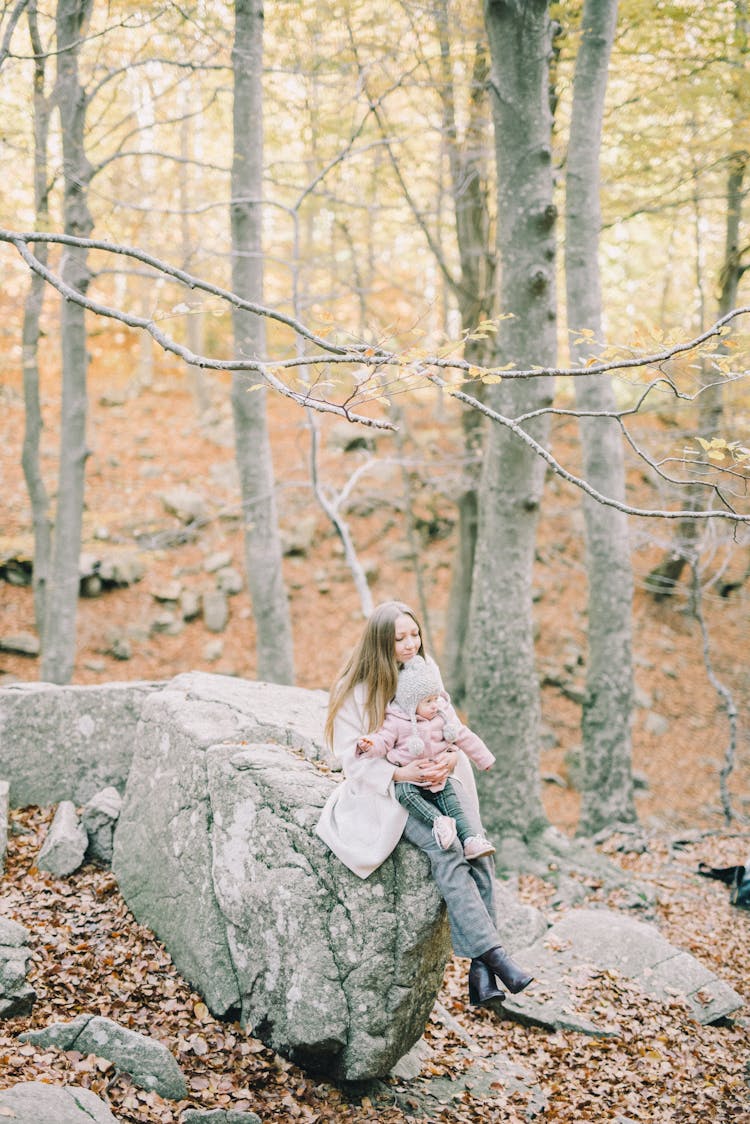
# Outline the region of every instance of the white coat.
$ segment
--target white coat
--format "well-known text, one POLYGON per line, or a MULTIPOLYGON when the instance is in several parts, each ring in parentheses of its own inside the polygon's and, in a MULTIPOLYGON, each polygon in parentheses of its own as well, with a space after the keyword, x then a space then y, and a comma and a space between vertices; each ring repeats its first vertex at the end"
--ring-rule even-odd
MULTIPOLYGON (((393 780, 394 765, 386 760, 356 755, 356 742, 368 732, 364 711, 365 686, 360 682, 353 690, 340 709, 335 719, 333 752, 342 765, 344 777, 328 798, 316 827, 317 834, 346 866, 361 878, 366 878, 389 857, 401 837, 408 815, 407 811, 396 799, 393 780)), ((474 778, 467 757, 459 751, 457 765, 452 775, 464 788, 459 791, 462 802, 474 808, 478 815, 478 802, 474 778)))

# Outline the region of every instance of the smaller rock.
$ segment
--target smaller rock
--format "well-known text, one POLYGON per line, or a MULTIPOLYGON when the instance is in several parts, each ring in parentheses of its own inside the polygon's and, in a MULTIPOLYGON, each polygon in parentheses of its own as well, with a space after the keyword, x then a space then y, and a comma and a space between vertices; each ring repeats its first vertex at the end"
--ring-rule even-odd
POLYGON ((145 572, 144 562, 133 552, 122 552, 101 559, 98 565, 98 575, 105 584, 120 587, 125 587, 136 583, 141 580, 145 572))
POLYGON ((103 587, 100 577, 96 574, 85 576, 81 581, 80 586, 80 595, 84 597, 91 598, 97 597, 101 594, 103 587))
POLYGON ((156 1092, 162 1097, 177 1100, 187 1097, 187 1085, 181 1069, 173 1056, 161 1042, 125 1028, 107 1018, 83 1014, 70 1022, 51 1024, 41 1030, 25 1032, 18 1038, 44 1047, 53 1046, 63 1050, 75 1050, 84 1054, 93 1054, 111 1061, 116 1067, 129 1075, 134 1084, 156 1092))
POLYGON ((199 617, 201 612, 201 599, 199 594, 193 590, 183 589, 180 595, 180 608, 183 620, 187 621, 191 621, 199 617))
POLYGON ((663 737, 669 730, 670 724, 668 719, 664 716, 653 711, 647 711, 644 722, 644 730, 648 733, 656 737, 663 737))
POLYGON ((217 572, 216 576, 217 588, 229 596, 238 594, 242 591, 244 584, 243 578, 239 571, 232 567, 224 567, 217 572))
POLYGON ((84 662, 84 667, 88 670, 98 673, 104 672, 107 666, 105 661, 97 659, 90 659, 85 661, 84 662))
POLYGON ((122 806, 122 797, 115 787, 110 786, 97 793, 82 809, 82 823, 87 833, 88 839, 87 857, 94 859, 109 865, 112 858, 114 829, 122 806))
POLYGON ((128 400, 128 391, 124 388, 113 388, 99 395, 99 405, 107 407, 116 407, 125 405, 128 400))
POLYGON ((177 616, 169 610, 165 610, 157 615, 152 622, 151 627, 151 633, 162 633, 168 635, 179 635, 182 631, 184 627, 184 622, 182 618, 177 616))
POLYGON ((151 592, 152 597, 157 601, 163 603, 177 603, 180 599, 182 588, 180 581, 172 581, 153 589, 151 592))
POLYGON ((38 656, 40 652, 40 642, 38 637, 33 634, 26 632, 21 632, 0 638, 0 650, 8 653, 22 655, 33 658, 38 656))
POLYGON ((174 514, 182 523, 204 522, 207 518, 208 513, 204 497, 199 493, 183 485, 180 485, 159 496, 164 507, 170 514, 174 514))
POLYGON ((634 689, 633 699, 636 706, 642 709, 649 710, 653 704, 653 697, 650 693, 640 686, 636 685, 634 689))
POLYGON ((117 636, 113 640, 109 649, 110 654, 116 659, 122 661, 126 661, 132 659, 132 645, 127 637, 117 636))
POLYGON ((204 647, 202 653, 204 659, 208 662, 214 662, 221 658, 223 654, 224 645, 221 639, 217 638, 208 642, 204 647))
POLYGON ((23 926, 0 914, 0 1019, 11 1018, 28 1015, 31 1011, 36 998, 36 993, 26 980, 27 965, 32 953, 27 946, 29 933, 23 926))
POLYGON ((232 555, 229 551, 215 552, 207 558, 203 564, 203 568, 206 573, 214 573, 226 567, 231 566, 233 559, 232 555))
POLYGON ((313 546, 317 529, 317 517, 311 516, 306 518, 297 519, 293 528, 280 528, 280 534, 282 553, 286 556, 306 557, 313 546))
POLYGON ((93 1124, 117 1124, 117 1120, 103 1101, 88 1089, 75 1085, 61 1086, 51 1085, 44 1082, 22 1082, 0 1091, 0 1118, 9 1117, 16 1124, 93 1124))
POLYGON ((228 622, 229 612, 227 597, 221 590, 205 591, 202 597, 203 618, 205 626, 209 631, 220 633, 224 631, 228 622))
POLYGON ((82 864, 88 843, 86 832, 79 822, 73 801, 62 801, 58 806, 37 860, 37 867, 50 873, 57 877, 64 877, 74 872, 82 864))

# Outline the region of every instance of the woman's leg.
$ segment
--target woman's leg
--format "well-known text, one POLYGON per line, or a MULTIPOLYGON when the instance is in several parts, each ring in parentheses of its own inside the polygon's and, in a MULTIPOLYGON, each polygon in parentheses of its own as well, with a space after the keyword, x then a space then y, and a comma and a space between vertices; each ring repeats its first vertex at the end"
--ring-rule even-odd
POLYGON ((403 835, 426 854, 430 860, 433 878, 447 906, 454 952, 460 956, 473 958, 500 944, 494 920, 494 904, 492 892, 493 875, 489 860, 481 859, 468 863, 457 845, 442 851, 428 827, 414 816, 410 814, 403 835))

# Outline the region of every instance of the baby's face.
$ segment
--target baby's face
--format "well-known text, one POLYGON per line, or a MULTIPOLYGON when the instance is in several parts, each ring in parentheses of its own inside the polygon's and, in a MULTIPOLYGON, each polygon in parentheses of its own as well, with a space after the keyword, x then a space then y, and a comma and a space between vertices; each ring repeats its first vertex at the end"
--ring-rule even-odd
POLYGON ((430 720, 436 716, 442 708, 442 701, 439 694, 432 694, 421 700, 416 709, 417 716, 430 720))

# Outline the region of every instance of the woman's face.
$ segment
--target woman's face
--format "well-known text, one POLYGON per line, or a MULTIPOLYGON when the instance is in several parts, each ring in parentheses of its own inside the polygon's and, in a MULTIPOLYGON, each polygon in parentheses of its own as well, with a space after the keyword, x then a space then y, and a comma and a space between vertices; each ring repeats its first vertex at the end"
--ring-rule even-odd
POLYGON ((402 614, 397 617, 394 623, 395 635, 395 656, 398 663, 405 663, 418 653, 421 645, 421 638, 419 629, 413 618, 407 614, 402 614))

